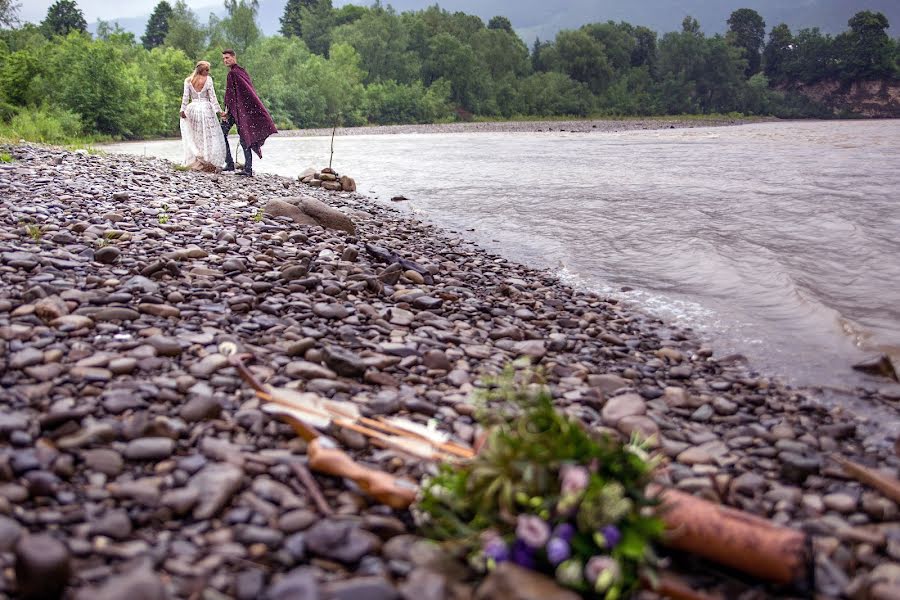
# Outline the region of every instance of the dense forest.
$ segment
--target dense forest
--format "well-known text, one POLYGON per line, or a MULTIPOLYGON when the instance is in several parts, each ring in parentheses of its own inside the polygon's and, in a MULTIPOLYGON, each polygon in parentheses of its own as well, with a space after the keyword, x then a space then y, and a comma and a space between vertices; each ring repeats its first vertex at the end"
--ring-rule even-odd
POLYGON ((224 47, 234 48, 281 129, 321 126, 435 122, 475 118, 660 115, 739 113, 747 115, 826 116, 824 109, 791 90, 797 85, 829 80, 845 83, 900 75, 900 41, 889 38, 887 17, 867 10, 852 16, 844 32, 832 37, 815 28, 794 32, 782 23, 768 29, 763 16, 748 8, 731 13, 726 35, 705 35, 696 19, 686 15, 681 30, 662 34, 624 22, 590 23, 527 47, 503 15, 485 22, 479 17, 434 7, 400 14, 386 5, 332 7, 331 0, 288 0, 281 21, 281 35, 263 36, 257 22, 258 0, 225 0, 226 17, 211 16, 205 24, 183 1, 158 3, 141 38, 102 22, 93 38, 75 0, 57 0, 40 24, 18 24, 15 0, 0 1, 0 137, 56 142, 90 136, 134 138, 170 135, 177 132, 181 84, 198 59, 210 60, 221 95, 226 75, 219 56, 224 47))

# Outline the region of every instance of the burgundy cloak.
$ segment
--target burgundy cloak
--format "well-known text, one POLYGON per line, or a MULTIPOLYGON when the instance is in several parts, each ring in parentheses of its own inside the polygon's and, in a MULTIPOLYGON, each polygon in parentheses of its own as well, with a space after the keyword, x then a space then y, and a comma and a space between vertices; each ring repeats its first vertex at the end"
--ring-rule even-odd
POLYGON ((278 131, 269 113, 262 103, 253 87, 251 79, 247 71, 238 65, 234 65, 230 68, 227 76, 225 96, 224 100, 227 111, 234 117, 241 142, 245 148, 252 148, 261 159, 261 147, 268 137, 278 131))

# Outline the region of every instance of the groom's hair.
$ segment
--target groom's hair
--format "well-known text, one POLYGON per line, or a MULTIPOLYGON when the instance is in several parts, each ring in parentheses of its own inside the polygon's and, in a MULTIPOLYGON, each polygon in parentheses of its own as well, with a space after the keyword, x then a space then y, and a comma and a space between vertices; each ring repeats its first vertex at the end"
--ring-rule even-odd
POLYGON ((233 57, 237 56, 236 55, 234 50, 229 48, 222 50, 222 55, 229 55, 233 57))

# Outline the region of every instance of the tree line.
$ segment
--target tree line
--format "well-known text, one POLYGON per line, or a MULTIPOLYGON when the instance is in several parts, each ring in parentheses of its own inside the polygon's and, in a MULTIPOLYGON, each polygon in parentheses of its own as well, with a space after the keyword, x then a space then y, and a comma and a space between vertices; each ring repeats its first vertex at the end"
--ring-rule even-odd
POLYGON ((75 0, 56 0, 41 24, 18 24, 14 0, 0 1, 0 131, 35 139, 62 139, 89 135, 134 138, 170 135, 178 131, 178 107, 182 82, 198 59, 209 59, 221 94, 226 73, 218 58, 223 47, 234 48, 281 129, 321 126, 437 122, 471 118, 706 114, 739 112, 747 115, 824 116, 822 109, 791 90, 798 85, 832 79, 844 82, 897 77, 900 72, 900 42, 889 37, 886 16, 866 10, 852 17, 845 32, 833 37, 813 28, 792 32, 785 24, 776 25, 767 33, 764 18, 752 9, 740 9, 731 14, 726 35, 706 35, 693 17, 685 17, 681 30, 663 34, 624 22, 590 23, 527 47, 506 17, 496 16, 486 23, 480 17, 433 7, 399 14, 386 5, 332 7, 331 0, 287 0, 278 35, 264 37, 257 23, 258 0, 224 0, 225 17, 210 16, 205 23, 182 1, 157 3, 141 38, 101 21, 94 36, 88 34, 85 20, 75 0))

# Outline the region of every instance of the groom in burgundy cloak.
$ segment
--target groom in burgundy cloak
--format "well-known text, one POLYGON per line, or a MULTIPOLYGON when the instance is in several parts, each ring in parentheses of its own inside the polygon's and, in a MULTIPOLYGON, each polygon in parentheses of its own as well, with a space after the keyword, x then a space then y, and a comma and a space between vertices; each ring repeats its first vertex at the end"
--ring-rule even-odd
POLYGON ((234 171, 234 164, 228 140, 228 133, 232 126, 236 124, 245 159, 245 166, 241 175, 252 176, 252 167, 253 151, 262 159, 261 148, 268 136, 278 132, 270 115, 256 93, 249 75, 245 69, 238 65, 234 51, 226 48, 223 52, 223 62, 229 69, 224 100, 226 111, 222 118, 222 129, 226 144, 226 171, 234 171))

